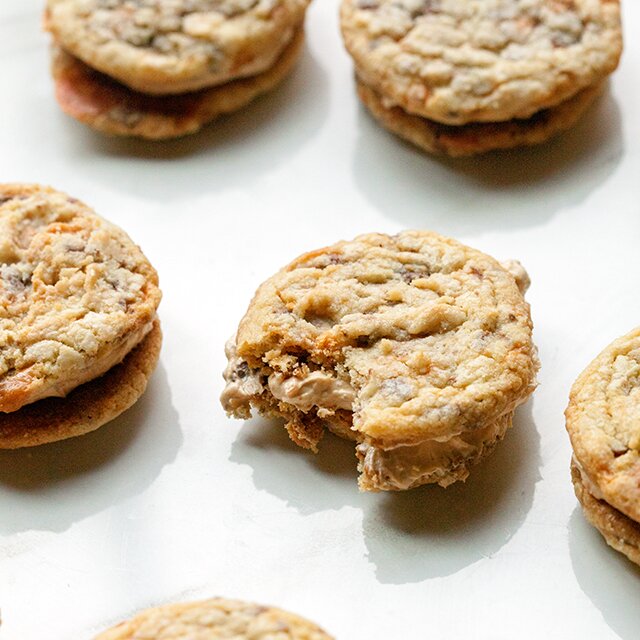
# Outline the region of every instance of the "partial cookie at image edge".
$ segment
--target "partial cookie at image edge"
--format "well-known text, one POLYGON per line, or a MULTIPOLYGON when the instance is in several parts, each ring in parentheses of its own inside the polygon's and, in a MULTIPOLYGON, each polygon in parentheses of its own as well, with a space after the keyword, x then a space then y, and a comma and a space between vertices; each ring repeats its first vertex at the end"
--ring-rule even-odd
POLYGON ((133 617, 99 634, 93 640, 133 640, 144 637, 156 640, 189 640, 196 637, 229 638, 252 640, 332 640, 334 639, 315 624, 301 617, 277 608, 221 598, 213 598, 206 600, 193 602, 168 604, 144 610, 133 617))
POLYGON ((600 532, 609 546, 623 554, 631 561, 640 566, 640 524, 619 511, 605 501, 598 499, 590 493, 583 482, 580 470, 573 460, 571 466, 571 477, 576 496, 588 521, 600 532))
POLYGON ((356 442, 362 490, 403 490, 434 481, 443 486, 466 479, 470 466, 489 453, 511 425, 512 413, 535 390, 538 359, 533 341, 529 306, 523 296, 529 280, 521 265, 514 262, 501 264, 488 255, 433 232, 414 230, 395 235, 369 234, 300 255, 261 284, 248 307, 235 337, 227 343, 226 385, 220 399, 228 416, 247 420, 252 408, 264 415, 283 418, 290 437, 298 446, 316 451, 326 429, 356 442))
POLYGON ((636 522, 640 522, 640 489, 638 482, 640 463, 638 417, 640 413, 640 327, 636 327, 607 346, 588 364, 571 387, 569 402, 565 411, 566 427, 576 459, 591 482, 607 503, 636 522))

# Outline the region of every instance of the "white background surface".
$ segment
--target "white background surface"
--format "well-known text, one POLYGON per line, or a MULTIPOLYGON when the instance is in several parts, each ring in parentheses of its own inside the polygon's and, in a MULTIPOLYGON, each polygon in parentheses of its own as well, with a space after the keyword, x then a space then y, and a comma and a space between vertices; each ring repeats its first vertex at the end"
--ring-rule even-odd
POLYGON ((48 37, 40 31, 41 0, 2 0, 0 7, 0 179, 44 183, 71 193, 129 232, 160 272, 164 298, 161 309, 165 340, 161 363, 144 398, 123 417, 92 435, 32 450, 0 453, 0 599, 2 640, 85 639, 145 606, 218 594, 278 605, 314 619, 341 640, 588 638, 639 638, 640 571, 606 546, 577 509, 568 474, 570 451, 562 414, 573 378, 608 342, 640 323, 640 92, 639 3, 625 2, 626 53, 609 92, 576 130, 545 147, 453 163, 423 156, 377 127, 356 103, 350 63, 338 35, 337 0, 316 0, 308 15, 308 46, 294 76, 276 93, 190 139, 161 145, 105 139, 61 114, 54 101, 48 70, 48 37), (222 388, 223 350, 258 283, 299 253, 367 231, 395 232, 404 228, 430 228, 458 238, 499 258, 520 258, 534 281, 529 294, 542 364, 539 388, 494 456, 475 470, 467 483, 444 490, 432 487, 401 494, 358 494, 353 446, 327 437, 317 457, 295 448, 279 425, 260 419, 244 424, 226 419, 216 399, 222 388))

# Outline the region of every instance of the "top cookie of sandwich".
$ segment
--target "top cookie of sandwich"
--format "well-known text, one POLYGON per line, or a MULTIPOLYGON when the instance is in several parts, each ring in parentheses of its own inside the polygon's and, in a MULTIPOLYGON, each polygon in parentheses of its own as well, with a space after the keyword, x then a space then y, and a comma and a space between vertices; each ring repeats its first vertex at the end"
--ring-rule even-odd
POLYGON ((573 385, 566 414, 566 423, 577 460, 591 482, 608 503, 635 521, 640 521, 640 327, 613 342, 586 368, 573 385))
POLYGON ((156 272, 139 249, 123 231, 99 217, 84 204, 62 193, 40 185, 0 185, 0 412, 11 412, 45 397, 62 396, 84 383, 98 377, 117 364, 142 340, 152 327, 160 297, 156 272))
POLYGON ((60 46, 92 67, 141 92, 152 94, 184 93, 262 72, 271 67, 301 24, 309 0, 48 0, 45 22, 60 46))
POLYGON ((529 117, 540 110, 557 105, 612 72, 618 63, 622 47, 619 0, 343 0, 341 16, 345 45, 355 60, 357 73, 367 85, 407 111, 446 124, 459 125, 471 122, 499 121, 529 117))
POLYGON ((452 436, 490 425, 524 401, 532 391, 537 365, 529 310, 514 276, 495 260, 456 241, 428 231, 408 231, 392 237, 373 233, 301 256, 260 286, 241 323, 236 338, 237 355, 252 368, 264 370, 265 364, 275 375, 268 381, 286 384, 291 377, 304 380, 313 372, 352 388, 353 429, 369 442, 387 447, 452 436))

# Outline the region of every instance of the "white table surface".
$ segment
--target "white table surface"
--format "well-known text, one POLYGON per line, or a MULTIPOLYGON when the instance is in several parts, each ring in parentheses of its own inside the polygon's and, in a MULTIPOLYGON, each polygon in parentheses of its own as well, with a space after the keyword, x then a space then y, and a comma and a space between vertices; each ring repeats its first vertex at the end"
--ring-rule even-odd
POLYGON ((54 101, 48 70, 48 36, 40 31, 41 0, 2 0, 0 7, 0 180, 48 183, 83 200, 131 234, 160 272, 164 298, 160 311, 165 335, 161 363, 144 398, 120 419, 88 436, 31 450, 0 453, 0 599, 2 640, 82 640, 144 607, 175 600, 221 595, 275 604, 313 619, 342 640, 597 638, 639 638, 640 571, 609 548, 586 523, 574 498, 568 472, 570 449, 562 418, 572 380, 605 345, 640 322, 640 91, 639 2, 625 0, 626 52, 608 93, 575 130, 543 148, 456 162, 427 158, 379 128, 356 102, 350 62, 338 38, 337 0, 316 0, 307 17, 308 45, 294 75, 279 91, 190 139, 158 145, 106 139, 61 114, 54 101), (327 438, 317 457, 295 448, 279 425, 259 418, 244 423, 227 419, 216 400, 222 388, 223 348, 260 281, 301 252, 369 231, 395 232, 404 228, 433 228, 500 258, 518 257, 534 281, 529 294, 543 369, 534 399, 517 411, 515 426, 493 456, 473 472, 468 482, 445 490, 431 487, 400 494, 358 494, 352 444, 327 438))

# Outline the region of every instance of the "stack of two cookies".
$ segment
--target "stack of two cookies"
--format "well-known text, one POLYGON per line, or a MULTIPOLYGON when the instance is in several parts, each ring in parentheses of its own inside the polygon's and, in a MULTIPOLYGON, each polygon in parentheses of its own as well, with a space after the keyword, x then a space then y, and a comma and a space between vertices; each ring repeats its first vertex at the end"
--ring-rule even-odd
POLYGON ((218 116, 238 109, 274 87, 287 76, 298 56, 303 40, 303 22, 308 0, 48 0, 44 23, 54 38, 53 65, 57 101, 65 112, 94 128, 108 134, 137 136, 152 139, 171 138, 194 132, 218 116))
POLYGON ((162 336, 156 312, 161 296, 156 272, 139 249, 123 231, 101 218, 79 201, 53 189, 32 185, 0 185, 0 449, 11 449, 42 444, 80 435, 98 428, 122 413, 140 398, 158 361, 162 336))
POLYGON ((589 522, 597 528, 610 546, 640 566, 640 328, 636 328, 604 349, 582 373, 573 385, 566 414, 566 424, 573 448, 571 475, 576 495, 589 522))
POLYGON ((604 79, 617 67, 622 48, 619 2, 612 0, 343 0, 341 15, 342 29, 347 49, 355 61, 359 97, 371 112, 387 129, 430 152, 459 156, 540 143, 573 126, 601 91, 604 79))
POLYGON ((371 234, 302 255, 265 282, 256 293, 234 339, 227 346, 228 365, 222 403, 229 416, 248 418, 253 408, 266 415, 283 417, 291 439, 304 448, 316 450, 325 430, 355 442, 361 490, 404 490, 432 482, 445 486, 468 477, 470 467, 485 458, 511 426, 515 409, 533 393, 538 365, 529 308, 523 297, 529 279, 519 263, 501 264, 485 254, 429 231, 407 231, 394 236, 371 234))

